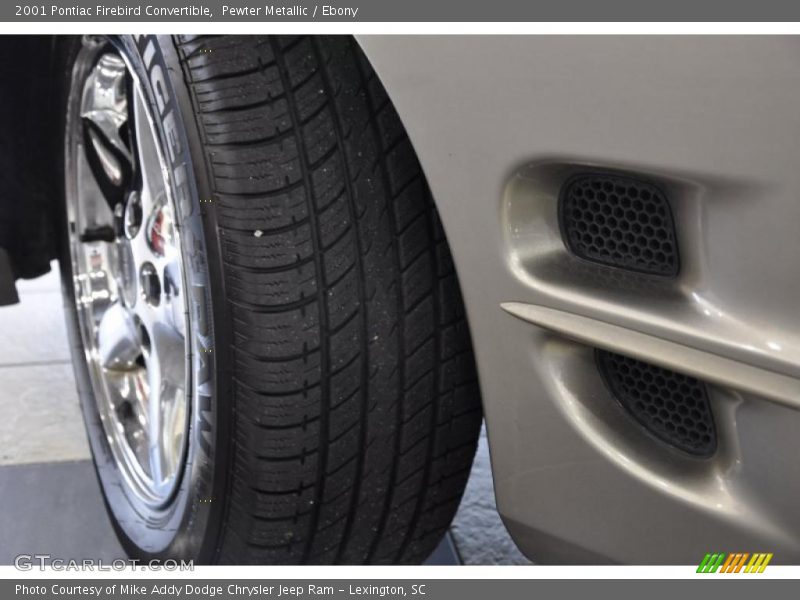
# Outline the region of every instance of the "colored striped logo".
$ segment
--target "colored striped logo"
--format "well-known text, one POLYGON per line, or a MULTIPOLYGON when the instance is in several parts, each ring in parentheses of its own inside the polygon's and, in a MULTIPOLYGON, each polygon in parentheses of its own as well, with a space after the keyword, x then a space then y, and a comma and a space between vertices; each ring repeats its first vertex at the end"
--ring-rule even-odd
POLYGON ((773 557, 773 553, 732 553, 728 554, 724 553, 707 553, 699 565, 696 571, 698 573, 763 573, 769 563, 773 557))

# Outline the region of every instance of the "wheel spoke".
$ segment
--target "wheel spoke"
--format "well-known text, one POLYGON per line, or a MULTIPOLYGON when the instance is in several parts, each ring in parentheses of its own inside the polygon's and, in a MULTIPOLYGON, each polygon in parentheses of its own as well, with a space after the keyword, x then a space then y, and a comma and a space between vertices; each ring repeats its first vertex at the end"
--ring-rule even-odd
POLYGON ((147 382, 142 370, 127 370, 107 369, 106 374, 111 404, 119 422, 119 426, 138 462, 149 476, 149 452, 147 431, 149 431, 148 414, 148 405, 149 391, 147 382))
POLYGON ((159 321, 154 321, 149 333, 150 347, 146 360, 148 367, 149 399, 148 404, 148 437, 151 475, 155 486, 163 485, 168 475, 174 473, 180 453, 180 448, 176 441, 182 443, 183 426, 185 414, 184 373, 184 339, 171 327, 159 321))
POLYGON ((136 366, 136 361, 142 353, 137 331, 131 315, 119 302, 115 302, 104 312, 98 327, 98 348, 101 364, 105 369, 130 370, 136 366))
POLYGON ((110 122, 111 118, 108 111, 95 111, 84 116, 84 122, 87 137, 91 151, 89 156, 94 158, 110 184, 116 188, 122 188, 129 178, 130 168, 130 157, 126 148, 122 145, 118 134, 110 122))
POLYGON ((162 433, 160 404, 161 378, 158 367, 154 365, 148 369, 149 396, 148 401, 147 431, 149 464, 151 478, 155 487, 159 488, 162 484, 164 472, 161 447, 161 439, 162 433))
POLYGON ((169 321, 180 335, 185 338, 185 318, 182 291, 183 284, 181 275, 180 256, 172 256, 166 260, 164 267, 163 290, 165 301, 165 309, 169 321))
POLYGON ((135 91, 132 101, 133 110, 131 112, 133 123, 131 128, 132 138, 131 143, 136 164, 140 167, 135 171, 137 180, 135 184, 140 189, 141 203, 143 214, 149 215, 164 203, 164 182, 157 148, 141 94, 135 91))
POLYGON ((98 62, 97 67, 87 81, 84 90, 84 106, 80 116, 83 126, 83 135, 87 161, 97 183, 111 208, 122 201, 125 191, 131 183, 134 169, 133 157, 122 135, 122 131, 127 131, 127 124, 129 117, 127 94, 126 72, 124 63, 117 55, 105 54, 98 62))

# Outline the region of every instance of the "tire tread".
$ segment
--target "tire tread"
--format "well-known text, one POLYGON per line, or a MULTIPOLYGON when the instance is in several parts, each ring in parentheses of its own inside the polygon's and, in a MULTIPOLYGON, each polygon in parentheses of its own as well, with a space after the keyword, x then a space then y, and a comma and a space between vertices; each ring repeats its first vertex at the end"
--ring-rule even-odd
POLYGON ((217 559, 226 563, 417 563, 425 560, 449 525, 466 484, 482 418, 468 329, 448 246, 417 158, 386 92, 355 42, 350 37, 182 36, 174 39, 194 106, 215 193, 202 210, 216 212, 232 329, 233 432, 230 486, 217 559))

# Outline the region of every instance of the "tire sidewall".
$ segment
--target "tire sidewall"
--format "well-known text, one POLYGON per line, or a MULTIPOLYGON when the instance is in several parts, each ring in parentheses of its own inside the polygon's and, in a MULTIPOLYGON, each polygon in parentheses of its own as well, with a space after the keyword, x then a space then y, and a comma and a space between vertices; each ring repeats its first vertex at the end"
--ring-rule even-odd
MULTIPOLYGON (((168 172, 183 254, 184 280, 189 313, 187 334, 190 338, 190 403, 186 458, 177 488, 168 504, 157 510, 143 504, 128 490, 114 461, 96 405, 76 313, 67 235, 63 236, 61 251, 62 285, 75 373, 88 436, 100 485, 112 523, 123 547, 130 556, 144 560, 182 559, 204 563, 213 561, 217 545, 226 486, 225 465, 226 415, 221 413, 217 399, 226 397, 225 382, 217 375, 223 367, 216 347, 222 347, 216 335, 214 306, 225 304, 214 300, 214 289, 222 291, 221 274, 212 267, 216 246, 205 242, 216 224, 201 206, 201 198, 212 197, 194 122, 192 108, 180 78, 181 68, 170 37, 166 36, 126 36, 109 38, 138 80, 156 128, 168 172)), ((67 65, 62 108, 64 116, 73 77, 74 48, 67 65)), ((64 224, 67 211, 62 209, 64 224)))

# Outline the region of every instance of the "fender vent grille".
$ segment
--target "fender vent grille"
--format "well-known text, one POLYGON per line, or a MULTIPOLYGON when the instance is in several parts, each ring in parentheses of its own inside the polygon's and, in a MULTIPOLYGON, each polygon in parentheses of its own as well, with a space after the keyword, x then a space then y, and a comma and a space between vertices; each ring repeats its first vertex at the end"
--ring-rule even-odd
POLYGON ((604 174, 587 174, 571 177, 562 188, 559 201, 559 212, 562 234, 570 251, 581 258, 606 265, 659 276, 677 276, 680 264, 672 211, 664 193, 654 185, 627 177, 604 174))
POLYGON ((717 444, 715 427, 705 384, 699 380, 631 358, 605 351, 597 350, 597 360, 602 376, 611 392, 626 411, 641 425, 657 438, 678 449, 696 456, 707 457, 714 453, 717 444))

